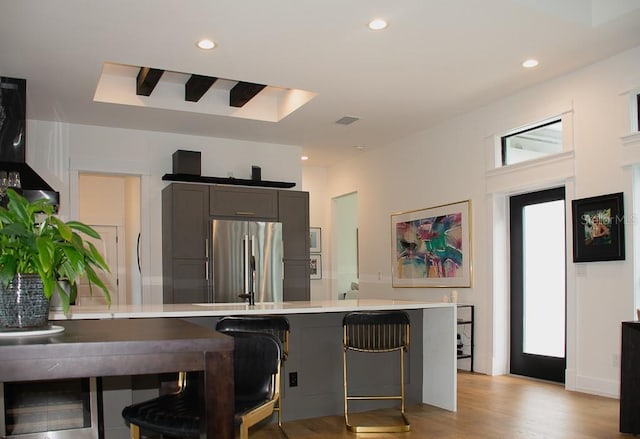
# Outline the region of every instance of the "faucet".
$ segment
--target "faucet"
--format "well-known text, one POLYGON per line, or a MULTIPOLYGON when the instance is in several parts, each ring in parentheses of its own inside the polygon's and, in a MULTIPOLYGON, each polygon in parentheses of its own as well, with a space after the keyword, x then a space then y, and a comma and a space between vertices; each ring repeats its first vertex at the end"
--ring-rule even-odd
POLYGON ((247 293, 243 293, 238 295, 238 297, 239 297, 246 300, 248 299, 250 307, 255 305, 255 292, 252 290, 247 293))
POLYGON ((250 259, 251 281, 249 284, 248 292, 240 294, 237 296, 245 300, 249 299, 248 300, 250 306, 255 306, 255 293, 254 289, 255 281, 255 257, 251 255, 250 259))

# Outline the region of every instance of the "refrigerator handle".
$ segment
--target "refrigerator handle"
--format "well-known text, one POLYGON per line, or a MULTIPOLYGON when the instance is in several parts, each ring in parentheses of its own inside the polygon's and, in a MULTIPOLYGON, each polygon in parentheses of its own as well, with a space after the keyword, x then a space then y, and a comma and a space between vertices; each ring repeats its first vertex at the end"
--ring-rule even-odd
POLYGON ((255 248, 255 244, 256 240, 255 235, 251 235, 251 242, 250 246, 251 248, 251 252, 249 260, 249 265, 250 287, 249 292, 255 294, 255 283, 256 271, 255 248))
POLYGON ((250 240, 248 235, 245 235, 243 239, 243 267, 244 289, 243 293, 249 294, 250 270, 250 266, 249 259, 250 255, 249 250, 250 240))
POLYGON ((209 281, 209 251, 208 238, 205 238, 205 262, 206 260, 205 267, 205 280, 209 281))
POLYGON ((281 240, 280 244, 281 244, 281 278, 284 282, 285 276, 285 271, 284 252, 284 240, 281 240))

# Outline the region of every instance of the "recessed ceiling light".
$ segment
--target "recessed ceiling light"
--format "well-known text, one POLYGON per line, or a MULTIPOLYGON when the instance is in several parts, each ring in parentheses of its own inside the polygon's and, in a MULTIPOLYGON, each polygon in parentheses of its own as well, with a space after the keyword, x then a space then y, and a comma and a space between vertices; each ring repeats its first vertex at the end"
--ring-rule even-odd
POLYGON ((301 160, 304 161, 308 160, 310 158, 307 156, 301 156, 301 160))
POLYGON ((385 29, 388 25, 388 24, 385 20, 381 19, 375 19, 371 21, 368 24, 369 29, 374 30, 381 30, 385 29))
POLYGON ((539 63, 538 60, 534 59, 528 59, 522 63, 522 66, 525 68, 532 68, 538 66, 539 63))
POLYGON ((197 42, 197 47, 204 50, 210 50, 216 47, 216 43, 211 40, 207 39, 202 39, 197 42))
POLYGON ((362 151, 365 149, 365 146, 363 145, 356 145, 353 147, 357 150, 362 151))

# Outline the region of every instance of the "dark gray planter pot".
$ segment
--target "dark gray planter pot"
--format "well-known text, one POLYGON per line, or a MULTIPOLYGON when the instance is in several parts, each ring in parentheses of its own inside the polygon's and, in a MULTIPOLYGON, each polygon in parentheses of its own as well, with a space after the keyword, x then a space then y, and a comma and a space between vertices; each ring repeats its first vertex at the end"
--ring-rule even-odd
POLYGON ((49 305, 49 301, 44 295, 44 291, 42 281, 39 275, 35 274, 19 274, 5 287, 0 283, 0 329, 19 328, 31 328, 46 327, 48 323, 49 305))

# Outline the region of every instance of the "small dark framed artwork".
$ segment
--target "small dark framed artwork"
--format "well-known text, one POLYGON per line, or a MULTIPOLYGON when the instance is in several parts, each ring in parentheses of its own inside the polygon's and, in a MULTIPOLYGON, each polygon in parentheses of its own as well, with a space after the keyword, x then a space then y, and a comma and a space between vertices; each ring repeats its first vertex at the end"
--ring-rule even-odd
POLYGON ((321 254, 310 254, 310 279, 322 279, 322 259, 321 254))
POLYGON ((623 192, 605 195, 575 200, 572 201, 573 241, 573 262, 579 262, 625 260, 624 213, 623 192))

